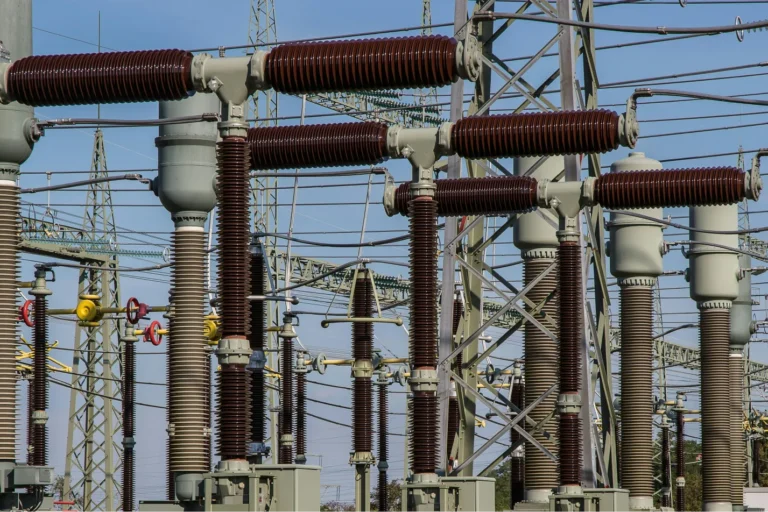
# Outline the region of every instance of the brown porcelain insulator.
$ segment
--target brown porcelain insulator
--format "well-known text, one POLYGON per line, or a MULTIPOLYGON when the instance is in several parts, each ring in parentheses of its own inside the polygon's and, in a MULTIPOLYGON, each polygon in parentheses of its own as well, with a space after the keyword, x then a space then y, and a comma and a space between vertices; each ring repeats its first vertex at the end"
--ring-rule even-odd
POLYGON ((433 392, 413 392, 411 412, 411 429, 410 458, 413 474, 426 473, 434 473, 437 467, 438 455, 437 430, 437 416, 438 412, 437 397, 433 392))
POLYGON ((743 506, 745 457, 746 446, 744 436, 743 417, 744 359, 742 355, 731 352, 729 359, 730 416, 729 427, 730 446, 731 502, 735 509, 743 506))
POLYGON ((306 456, 306 380, 306 373, 298 373, 296 376, 296 409, 295 436, 296 456, 306 456))
POLYGON ((247 373, 244 365, 236 364, 223 364, 218 375, 219 403, 217 423, 219 436, 218 435, 217 451, 222 460, 245 459, 248 445, 247 410, 246 406, 248 399, 247 373))
POLYGON ((293 168, 373 165, 383 162, 387 157, 387 124, 374 122, 346 123, 297 126, 251 128, 248 132, 248 141, 250 149, 253 169, 258 170, 293 168))
POLYGON ((26 434, 27 448, 27 457, 26 461, 28 465, 33 465, 34 435, 33 422, 34 400, 34 385, 33 378, 28 379, 27 392, 27 430, 26 434))
POLYGON ((661 445, 661 481, 662 485, 661 502, 661 507, 671 507, 671 495, 666 492, 667 489, 671 489, 670 474, 671 476, 670 443, 670 439, 669 426, 661 428, 662 447, 661 445))
MULTIPOLYGON (((292 364, 293 358, 292 340, 284 337, 283 341, 281 365, 282 381, 281 409, 280 428, 280 435, 293 435, 294 393, 294 377, 292 364)), ((293 453, 293 446, 284 446, 281 444, 279 450, 279 464, 291 464, 294 462, 293 453)))
MULTIPOLYGON (((525 458, 513 452, 510 461, 510 508, 514 511, 514 506, 525 499, 525 458)), ((522 410, 525 406, 525 382, 515 382, 512 391, 511 402, 522 410)), ((520 434, 513 428, 510 432, 510 441, 511 445, 516 444, 521 438, 520 434)))
POLYGON ((249 195, 249 155, 246 139, 237 137, 226 137, 217 144, 219 214, 218 219, 219 241, 219 263, 218 268, 219 298, 221 310, 222 337, 244 337, 247 332, 250 311, 247 298, 251 289, 249 240, 250 236, 249 195))
POLYGON ((451 146, 459 156, 467 158, 516 157, 597 153, 602 153, 617 149, 619 145, 619 117, 616 112, 605 110, 590 110, 586 111, 566 111, 467 117, 456 122, 451 131, 451 146))
MULTIPOLYGON (((136 364, 135 343, 126 341, 124 348, 122 393, 123 431, 124 438, 135 438, 135 386, 136 364)), ((134 457, 134 448, 130 446, 124 446, 122 476, 122 510, 126 512, 133 511, 135 502, 134 475, 135 464, 134 457)))
POLYGON ((759 485, 760 480, 760 476, 762 472, 762 438, 755 438, 753 441, 753 476, 753 482, 759 485))
MULTIPOLYGON (((387 435, 388 427, 388 391, 386 385, 378 385, 378 439, 379 459, 380 463, 388 461, 388 439, 387 435)), ((379 511, 385 511, 389 510, 389 504, 388 495, 386 491, 388 483, 387 468, 379 466, 378 485, 379 511)))
POLYGON ((452 330, 453 335, 456 336, 460 322, 464 312, 464 303, 454 298, 453 305, 452 330))
MULTIPOLYGON (((172 449, 170 435, 166 441, 166 499, 172 501, 176 499, 175 492, 175 476, 170 464, 172 449)), ((171 409, 172 381, 170 377, 171 363, 170 352, 166 359, 166 379, 167 383, 166 412, 166 423, 170 425, 171 409)), ((172 337, 175 330, 173 326, 173 315, 169 315, 167 322, 169 333, 166 339, 170 347, 172 337)), ((173 275, 177 272, 175 268, 172 268, 173 275)))
POLYGON ((360 453, 372 451, 372 386, 370 378, 359 377, 354 379, 353 386, 353 398, 352 402, 353 410, 353 434, 352 439, 353 447, 353 451, 360 453))
MULTIPOLYGON (((515 213, 524 213, 535 209, 537 205, 537 180, 531 177, 521 176, 495 177, 436 180, 435 200, 438 204, 437 212, 438 216, 490 215, 501 215, 515 213)), ((407 215, 410 198, 410 183, 404 183, 398 187, 395 193, 395 209, 402 215, 407 215)))
POLYGON ((437 243, 436 202, 426 195, 412 200, 409 204, 410 220, 410 273, 411 291, 409 308, 411 322, 410 335, 410 360, 413 368, 436 367, 437 363, 437 243))
POLYGON ((457 433, 458 434, 460 426, 460 413, 459 409, 458 398, 454 396, 450 396, 448 404, 448 415, 447 438, 447 453, 450 458, 453 451, 457 433))
POLYGON ((20 103, 35 106, 73 105, 84 104, 174 100, 183 99, 194 89, 190 70, 193 56, 190 52, 179 50, 153 50, 142 51, 32 56, 17 60, 9 68, 7 74, 7 91, 10 98, 20 103))
POLYGON ((125 512, 131 512, 135 510, 133 505, 135 501, 134 474, 135 460, 135 455, 133 449, 129 449, 125 448, 123 455, 123 477, 122 500, 122 510, 125 512))
MULTIPOLYGON (((251 439, 253 443, 264 443, 266 425, 265 418, 265 398, 264 375, 263 369, 254 369, 250 374, 251 388, 251 439)), ((250 301, 250 312, 251 316, 249 340, 251 351, 264 350, 265 340, 266 309, 264 301, 250 301)), ((265 294, 265 268, 263 255, 251 253, 251 294, 261 296, 265 294)))
MULTIPOLYGON (((682 411, 677 411, 676 418, 676 478, 685 478, 685 465, 684 414, 682 411)), ((685 499, 685 487, 678 486, 676 481, 676 495, 675 510, 681 512, 686 510, 685 499)))
POLYGON ((732 204, 744 199, 746 195, 745 187, 746 173, 735 167, 711 167, 706 168, 636 171, 604 174, 595 180, 594 200, 605 208, 614 209, 624 209, 661 207, 706 206, 726 204, 732 204))
POLYGON ((561 414, 559 420, 559 460, 558 464, 560 483, 562 485, 580 485, 582 464, 582 444, 580 420, 578 414, 561 414))
MULTIPOLYGON (((360 273, 356 279, 353 300, 353 316, 357 318, 369 318, 373 316, 373 289, 371 281, 367 273, 360 273)), ((373 323, 365 322, 353 322, 352 349, 352 355, 355 360, 371 360, 373 355, 373 323)))
POLYGON ((379 471, 378 476, 378 489, 379 511, 389 511, 389 503, 387 489, 388 491, 388 480, 387 471, 379 471))
MULTIPOLYGON (((34 317, 35 323, 33 332, 35 353, 34 358, 34 395, 34 411, 46 411, 48 403, 47 346, 48 325, 47 314, 47 297, 43 295, 36 295, 34 306, 34 317)), ((43 424, 33 424, 33 435, 34 441, 33 464, 37 466, 47 466, 47 426, 43 424)))
POLYGON ((389 89, 435 87, 449 84, 458 77, 456 58, 457 41, 443 35, 426 36, 287 44, 274 48, 266 57, 266 79, 277 92, 294 94, 374 89, 389 89))

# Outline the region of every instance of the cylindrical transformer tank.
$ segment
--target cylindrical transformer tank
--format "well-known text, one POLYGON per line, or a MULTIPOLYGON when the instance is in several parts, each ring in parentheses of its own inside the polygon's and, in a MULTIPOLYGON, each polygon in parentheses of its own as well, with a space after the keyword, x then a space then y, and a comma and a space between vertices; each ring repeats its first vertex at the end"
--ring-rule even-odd
MULTIPOLYGON (((730 340, 731 346, 741 347, 743 349, 750 339, 755 330, 755 326, 753 320, 751 288, 751 272, 745 272, 738 284, 738 296, 733 302, 731 309, 730 340)), ((747 255, 738 255, 739 265, 741 269, 749 269, 751 266, 751 257, 747 255)))
MULTIPOLYGON (((662 225, 649 220, 617 213, 610 213, 610 242, 609 249, 611 274, 620 279, 634 277, 658 277, 663 271, 663 244, 662 225)), ((644 170, 662 170, 662 165, 659 161, 648 158, 641 152, 631 152, 628 157, 614 162, 611 166, 611 172, 624 172, 644 170)), ((650 217, 662 219, 662 208, 637 209, 637 213, 650 217)))
MULTIPOLYGON (((153 189, 167 210, 171 212, 175 222, 190 225, 202 225, 207 215, 216 205, 215 181, 216 169, 216 154, 215 149, 218 133, 216 122, 201 122, 193 123, 162 125, 155 141, 158 152, 158 176, 154 182, 153 189)), ((198 115, 209 113, 220 113, 220 102, 215 94, 196 94, 183 100, 159 102, 159 115, 160 119, 198 115)))
MULTIPOLYGON (((737 234, 718 234, 699 231, 691 231, 690 236, 693 243, 688 251, 689 265, 690 297, 697 302, 732 301, 738 296, 739 288, 738 280, 739 270, 738 254, 727 249, 727 247, 738 248, 737 234)), ((711 231, 729 231, 734 232, 738 230, 738 208, 737 204, 690 208, 690 227, 711 231)))
MULTIPOLYGON (((546 209, 539 209, 538 211, 520 215, 514 224, 513 237, 515 246, 520 250, 523 257, 536 257, 535 254, 528 254, 537 251, 554 251, 559 244, 556 234, 558 227, 558 220, 557 215, 546 209)), ((564 172, 564 160, 562 156, 554 156, 548 158, 529 175, 541 180, 553 180, 564 172)), ((523 176, 535 165, 539 158, 535 157, 514 158, 514 175, 523 176)))
MULTIPOLYGON (((33 108, 13 102, 7 105, 0 104, 0 179, 15 180, 15 173, 19 171, 19 166, 30 156, 35 138, 33 134, 33 108)), ((3 65, 32 55, 32 0, 4 0, 1 4, 3 13, 0 17, 0 76, 4 73, 3 65)))

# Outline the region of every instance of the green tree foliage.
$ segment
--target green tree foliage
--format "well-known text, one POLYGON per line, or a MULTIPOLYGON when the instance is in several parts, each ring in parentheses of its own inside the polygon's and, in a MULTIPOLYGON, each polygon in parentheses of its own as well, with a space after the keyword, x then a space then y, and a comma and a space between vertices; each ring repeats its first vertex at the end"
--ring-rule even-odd
POLYGON ((511 489, 510 482, 510 462, 508 458, 507 460, 488 474, 488 477, 495 478, 495 507, 497 511, 509 510, 510 504, 511 489))
MULTIPOLYGON (((401 510, 402 494, 402 485, 400 480, 393 480, 387 484, 387 489, 389 510, 393 511, 397 511, 401 510)), ((371 492, 371 511, 379 511, 378 504, 379 506, 379 491, 378 487, 371 492)))
MULTIPOLYGON (((686 510, 693 511, 702 511, 702 475, 701 458, 702 448, 698 440, 687 439, 684 444, 686 468, 685 470, 686 488, 685 494, 686 510)), ((670 436, 671 463, 672 467, 671 483, 672 499, 676 500, 676 488, 675 483, 677 471, 676 464, 676 436, 673 429, 670 436)), ((660 433, 654 446, 654 475, 661 476, 661 438, 660 433)), ((655 480, 655 492, 661 491, 661 481, 655 480)), ((659 505, 659 494, 655 494, 655 501, 657 508, 659 505)))

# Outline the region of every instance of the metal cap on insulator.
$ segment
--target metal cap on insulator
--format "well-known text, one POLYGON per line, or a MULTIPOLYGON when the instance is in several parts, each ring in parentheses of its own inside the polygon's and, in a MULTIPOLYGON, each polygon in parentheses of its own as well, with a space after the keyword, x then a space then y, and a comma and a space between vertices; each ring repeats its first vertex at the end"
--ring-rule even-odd
MULTIPOLYGON (((47 272, 53 273, 53 270, 49 267, 45 265, 36 265, 34 287, 29 291, 30 295, 37 296, 47 296, 52 294, 51 290, 47 288, 47 283, 46 278, 47 272)), ((55 281, 55 274, 53 274, 53 281, 55 281)))
POLYGON ((690 208, 689 226, 696 229, 691 232, 691 245, 687 252, 689 263, 690 297, 701 304, 723 302, 724 307, 730 307, 732 301, 737 298, 739 290, 738 281, 740 274, 738 254, 731 249, 738 249, 738 237, 735 233, 738 229, 738 205, 727 205, 690 208), (706 232, 702 231, 729 232, 734 234, 727 234, 706 232))
POLYGON ((750 341, 751 337, 756 331, 757 327, 753 318, 752 277, 751 272, 742 271, 751 267, 751 257, 741 253, 738 258, 742 278, 738 282, 738 294, 732 305, 730 313, 731 318, 730 325, 730 345, 734 348, 742 348, 750 341))
MULTIPOLYGON (((559 244, 556 233, 558 225, 557 214, 548 209, 543 211, 528 213, 517 216, 514 224, 513 235, 513 240, 516 247, 521 250, 521 256, 525 258, 529 257, 555 259, 556 251, 559 244)), ((541 180, 556 180, 559 176, 564 175, 564 160, 562 156, 545 157, 539 164, 540 157, 522 157, 514 159, 514 175, 519 176, 529 176, 541 180)))

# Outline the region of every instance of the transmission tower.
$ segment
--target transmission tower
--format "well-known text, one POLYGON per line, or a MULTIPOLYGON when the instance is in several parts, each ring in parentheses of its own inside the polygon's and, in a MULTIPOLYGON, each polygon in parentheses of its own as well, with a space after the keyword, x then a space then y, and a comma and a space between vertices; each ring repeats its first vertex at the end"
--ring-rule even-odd
MULTIPOLYGON (((115 510, 120 502, 121 488, 119 477, 122 460, 122 446, 115 441, 115 434, 119 440, 122 423, 122 416, 120 407, 121 391, 117 383, 121 377, 121 362, 118 335, 123 330, 122 321, 107 317, 91 326, 82 326, 78 323, 75 332, 76 347, 73 357, 69 417, 63 494, 66 498, 82 505, 83 510, 115 510)), ((89 184, 83 221, 83 233, 89 242, 108 240, 113 249, 117 249, 117 233, 109 182, 89 184)), ((80 270, 78 296, 87 295, 97 297, 103 307, 120 307, 119 273, 106 269, 119 267, 116 250, 102 265, 80 270)), ((102 130, 95 131, 90 179, 107 177, 107 166, 102 130)))

